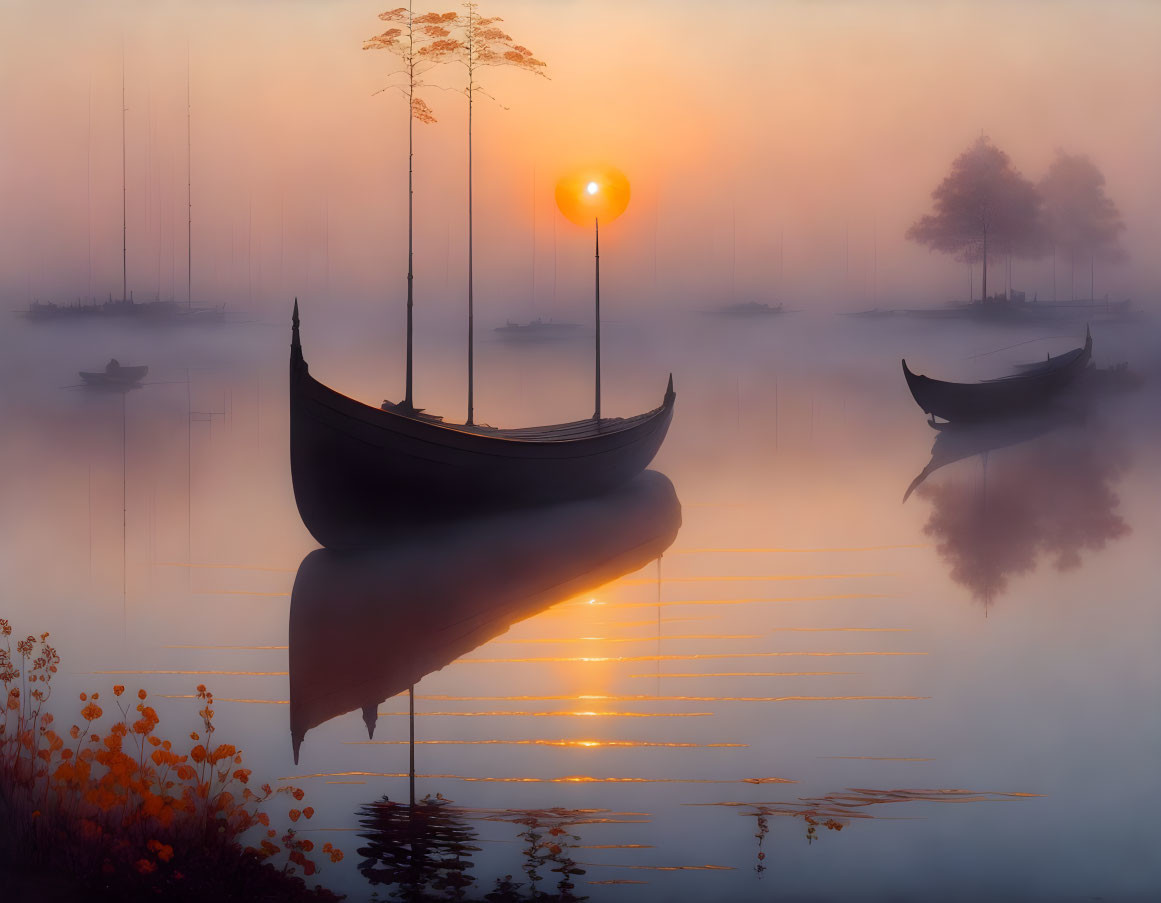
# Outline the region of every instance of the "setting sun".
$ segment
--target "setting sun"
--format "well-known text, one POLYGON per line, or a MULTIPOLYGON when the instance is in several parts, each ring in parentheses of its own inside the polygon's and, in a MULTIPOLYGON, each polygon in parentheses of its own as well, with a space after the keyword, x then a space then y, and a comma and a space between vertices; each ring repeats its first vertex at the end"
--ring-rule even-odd
POLYGON ((555 191, 555 200, 562 214, 574 224, 589 226, 597 219, 603 224, 616 219, 626 210, 630 197, 630 186, 627 177, 619 170, 610 166, 589 166, 575 171, 562 177, 558 182, 555 191))

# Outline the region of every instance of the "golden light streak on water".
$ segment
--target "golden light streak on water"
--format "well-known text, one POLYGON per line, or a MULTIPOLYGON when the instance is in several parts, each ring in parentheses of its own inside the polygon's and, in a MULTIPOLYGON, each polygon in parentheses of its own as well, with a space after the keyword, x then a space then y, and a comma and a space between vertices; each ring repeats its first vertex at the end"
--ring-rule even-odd
MULTIPOLYGON (((417 712, 414 717, 590 717, 605 718, 609 717, 626 718, 709 717, 715 713, 707 712, 659 713, 637 712, 577 711, 560 711, 540 712, 518 711, 460 712, 417 712)), ((378 717, 399 716, 408 716, 410 712, 378 712, 378 717)))
MULTIPOLYGON (((772 582, 843 579, 862 579, 901 576, 896 572, 874 572, 870 573, 782 575, 726 575, 665 577, 660 580, 661 584, 704 582, 751 582, 755 581, 772 582)), ((655 586, 658 582, 656 578, 626 578, 610 586, 655 586)))
MULTIPOLYGON (((529 777, 477 777, 449 774, 415 774, 416 779, 455 780, 474 783, 512 783, 547 784, 568 783, 577 784, 600 783, 651 784, 661 783, 718 785, 725 784, 798 784, 798 781, 780 778, 719 779, 699 779, 627 777, 599 777, 576 775, 549 778, 529 777)), ((408 772, 394 772, 349 771, 347 772, 317 773, 280 777, 277 781, 296 781, 342 777, 410 778, 408 772)))
MULTIPOLYGON (((480 739, 476 740, 415 740, 415 745, 499 745, 595 748, 683 748, 698 749, 721 748, 748 748, 750 744, 738 743, 712 743, 704 744, 688 742, 668 742, 604 740, 494 739, 480 739)), ((344 745, 373 745, 408 746, 410 741, 404 740, 360 740, 358 741, 345 741, 344 745)))
POLYGON ((446 696, 442 695, 416 696, 416 700, 447 701, 544 701, 567 700, 597 700, 613 702, 640 702, 645 701, 668 702, 700 702, 739 701, 746 702, 783 701, 791 699, 924 699, 931 698, 926 696, 793 696, 770 697, 663 695, 655 695, 641 694, 643 695, 521 696, 446 696))
MULTIPOLYGON (((565 644, 585 642, 629 643, 656 642, 656 636, 628 637, 602 636, 583 636, 577 637, 538 638, 500 640, 495 644, 565 644)), ((704 635, 666 635, 662 638, 667 641, 686 640, 731 640, 760 639, 763 634, 726 635, 702 634, 704 635)))
POLYGON ((912 628, 891 628, 869 627, 824 627, 820 628, 810 627, 775 627, 770 629, 770 633, 777 632, 912 632, 912 628))
POLYGON ((860 599, 881 599, 894 598, 893 594, 875 593, 853 593, 849 594, 836 594, 782 597, 752 597, 736 599, 677 600, 658 602, 617 603, 609 605, 609 609, 638 608, 650 608, 682 606, 741 605, 768 603, 792 603, 853 600, 860 599))
POLYGON ((629 674, 629 678, 653 678, 657 677, 678 678, 727 677, 789 677, 812 676, 858 676, 862 672, 816 671, 814 672, 702 672, 646 674, 629 674))
POLYGON ((542 657, 520 658, 464 658, 457 660, 458 664, 541 663, 594 662, 640 662, 737 658, 792 657, 886 656, 884 657, 927 655, 926 652, 858 651, 815 652, 779 651, 781 652, 734 652, 640 656, 542 657))
POLYGON ((763 547, 731 548, 684 548, 667 551, 666 556, 679 555, 725 553, 820 553, 843 552, 859 552, 905 550, 934 548, 932 544, 901 544, 897 545, 820 548, 763 547))

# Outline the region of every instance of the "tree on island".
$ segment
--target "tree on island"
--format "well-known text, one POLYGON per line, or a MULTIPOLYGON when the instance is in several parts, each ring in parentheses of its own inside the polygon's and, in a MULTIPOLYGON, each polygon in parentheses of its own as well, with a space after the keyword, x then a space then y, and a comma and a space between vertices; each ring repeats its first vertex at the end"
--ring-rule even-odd
POLYGON ((453 12, 414 15, 412 4, 379 14, 378 19, 394 24, 390 28, 364 42, 363 50, 386 50, 396 55, 402 63, 402 69, 392 74, 405 76, 403 82, 389 86, 381 91, 397 89, 407 97, 409 110, 408 133, 408 255, 406 321, 406 367, 404 409, 414 411, 412 386, 413 288, 414 275, 413 226, 413 159, 414 155, 413 128, 415 121, 432 125, 436 119, 430 107, 416 92, 424 86, 423 75, 445 55, 437 47, 451 35, 447 27, 456 21, 458 15, 453 12))
POLYGON ((1001 254, 1032 258, 1042 255, 1045 245, 1040 196, 1035 186, 1013 167, 1007 154, 982 136, 953 161, 950 172, 932 193, 934 212, 924 216, 908 229, 905 237, 938 251, 950 254, 965 263, 983 262, 982 298, 987 301, 987 270, 989 257, 1001 254))
POLYGON ((545 77, 545 63, 535 57, 529 49, 517 43, 496 24, 504 20, 498 17, 484 17, 479 14, 477 2, 469 0, 463 4, 467 12, 454 18, 460 37, 435 42, 420 52, 427 56, 458 61, 465 66, 467 78, 464 93, 467 99, 468 200, 468 407, 466 423, 470 425, 474 422, 474 272, 473 157, 472 131, 474 102, 476 93, 494 99, 479 83, 479 71, 486 67, 513 67, 545 77))
POLYGON ((1125 256, 1118 239, 1125 227, 1115 203, 1105 195, 1105 177, 1088 156, 1058 151, 1055 159, 1038 185, 1043 201, 1046 230, 1054 250, 1063 252, 1070 265, 1070 280, 1073 284, 1072 296, 1075 301, 1074 277, 1077 262, 1088 258, 1090 265, 1090 301, 1096 301, 1093 296, 1095 260, 1115 261, 1125 256))

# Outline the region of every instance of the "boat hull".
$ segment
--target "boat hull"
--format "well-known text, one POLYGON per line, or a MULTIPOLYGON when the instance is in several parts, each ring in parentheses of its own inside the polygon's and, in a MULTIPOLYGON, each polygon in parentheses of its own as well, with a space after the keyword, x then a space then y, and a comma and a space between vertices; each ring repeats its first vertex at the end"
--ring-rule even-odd
POLYGON ((297 506, 305 526, 319 543, 328 548, 367 547, 420 526, 491 511, 517 509, 599 495, 627 482, 646 468, 661 447, 672 418, 674 395, 670 390, 660 408, 632 420, 592 422, 581 438, 544 440, 508 437, 501 431, 467 430, 372 407, 336 392, 310 375, 300 349, 292 348, 290 375, 290 434, 292 479, 297 506))
POLYGON ((140 366, 120 367, 115 372, 104 371, 94 372, 80 371, 79 375, 86 385, 105 388, 122 388, 134 386, 142 381, 148 373, 148 366, 140 366))
POLYGON ((1092 341, 1088 334, 1084 347, 1070 353, 1056 366, 1011 377, 978 383, 955 383, 936 380, 912 372, 904 359, 902 366, 907 384, 916 403, 928 414, 955 423, 963 422, 972 423, 1013 416, 1042 407, 1067 388, 1085 371, 1091 359, 1092 341))

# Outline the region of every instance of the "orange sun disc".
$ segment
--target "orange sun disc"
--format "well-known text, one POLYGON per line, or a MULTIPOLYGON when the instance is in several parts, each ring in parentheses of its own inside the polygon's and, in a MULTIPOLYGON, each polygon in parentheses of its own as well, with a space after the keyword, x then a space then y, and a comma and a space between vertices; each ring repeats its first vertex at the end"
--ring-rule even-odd
POLYGON ((611 221, 621 215, 627 207, 630 199, 630 186, 627 177, 619 170, 610 166, 593 166, 578 170, 561 178, 556 185, 555 196, 557 206, 565 217, 577 225, 589 226, 597 219, 602 223, 611 221))

